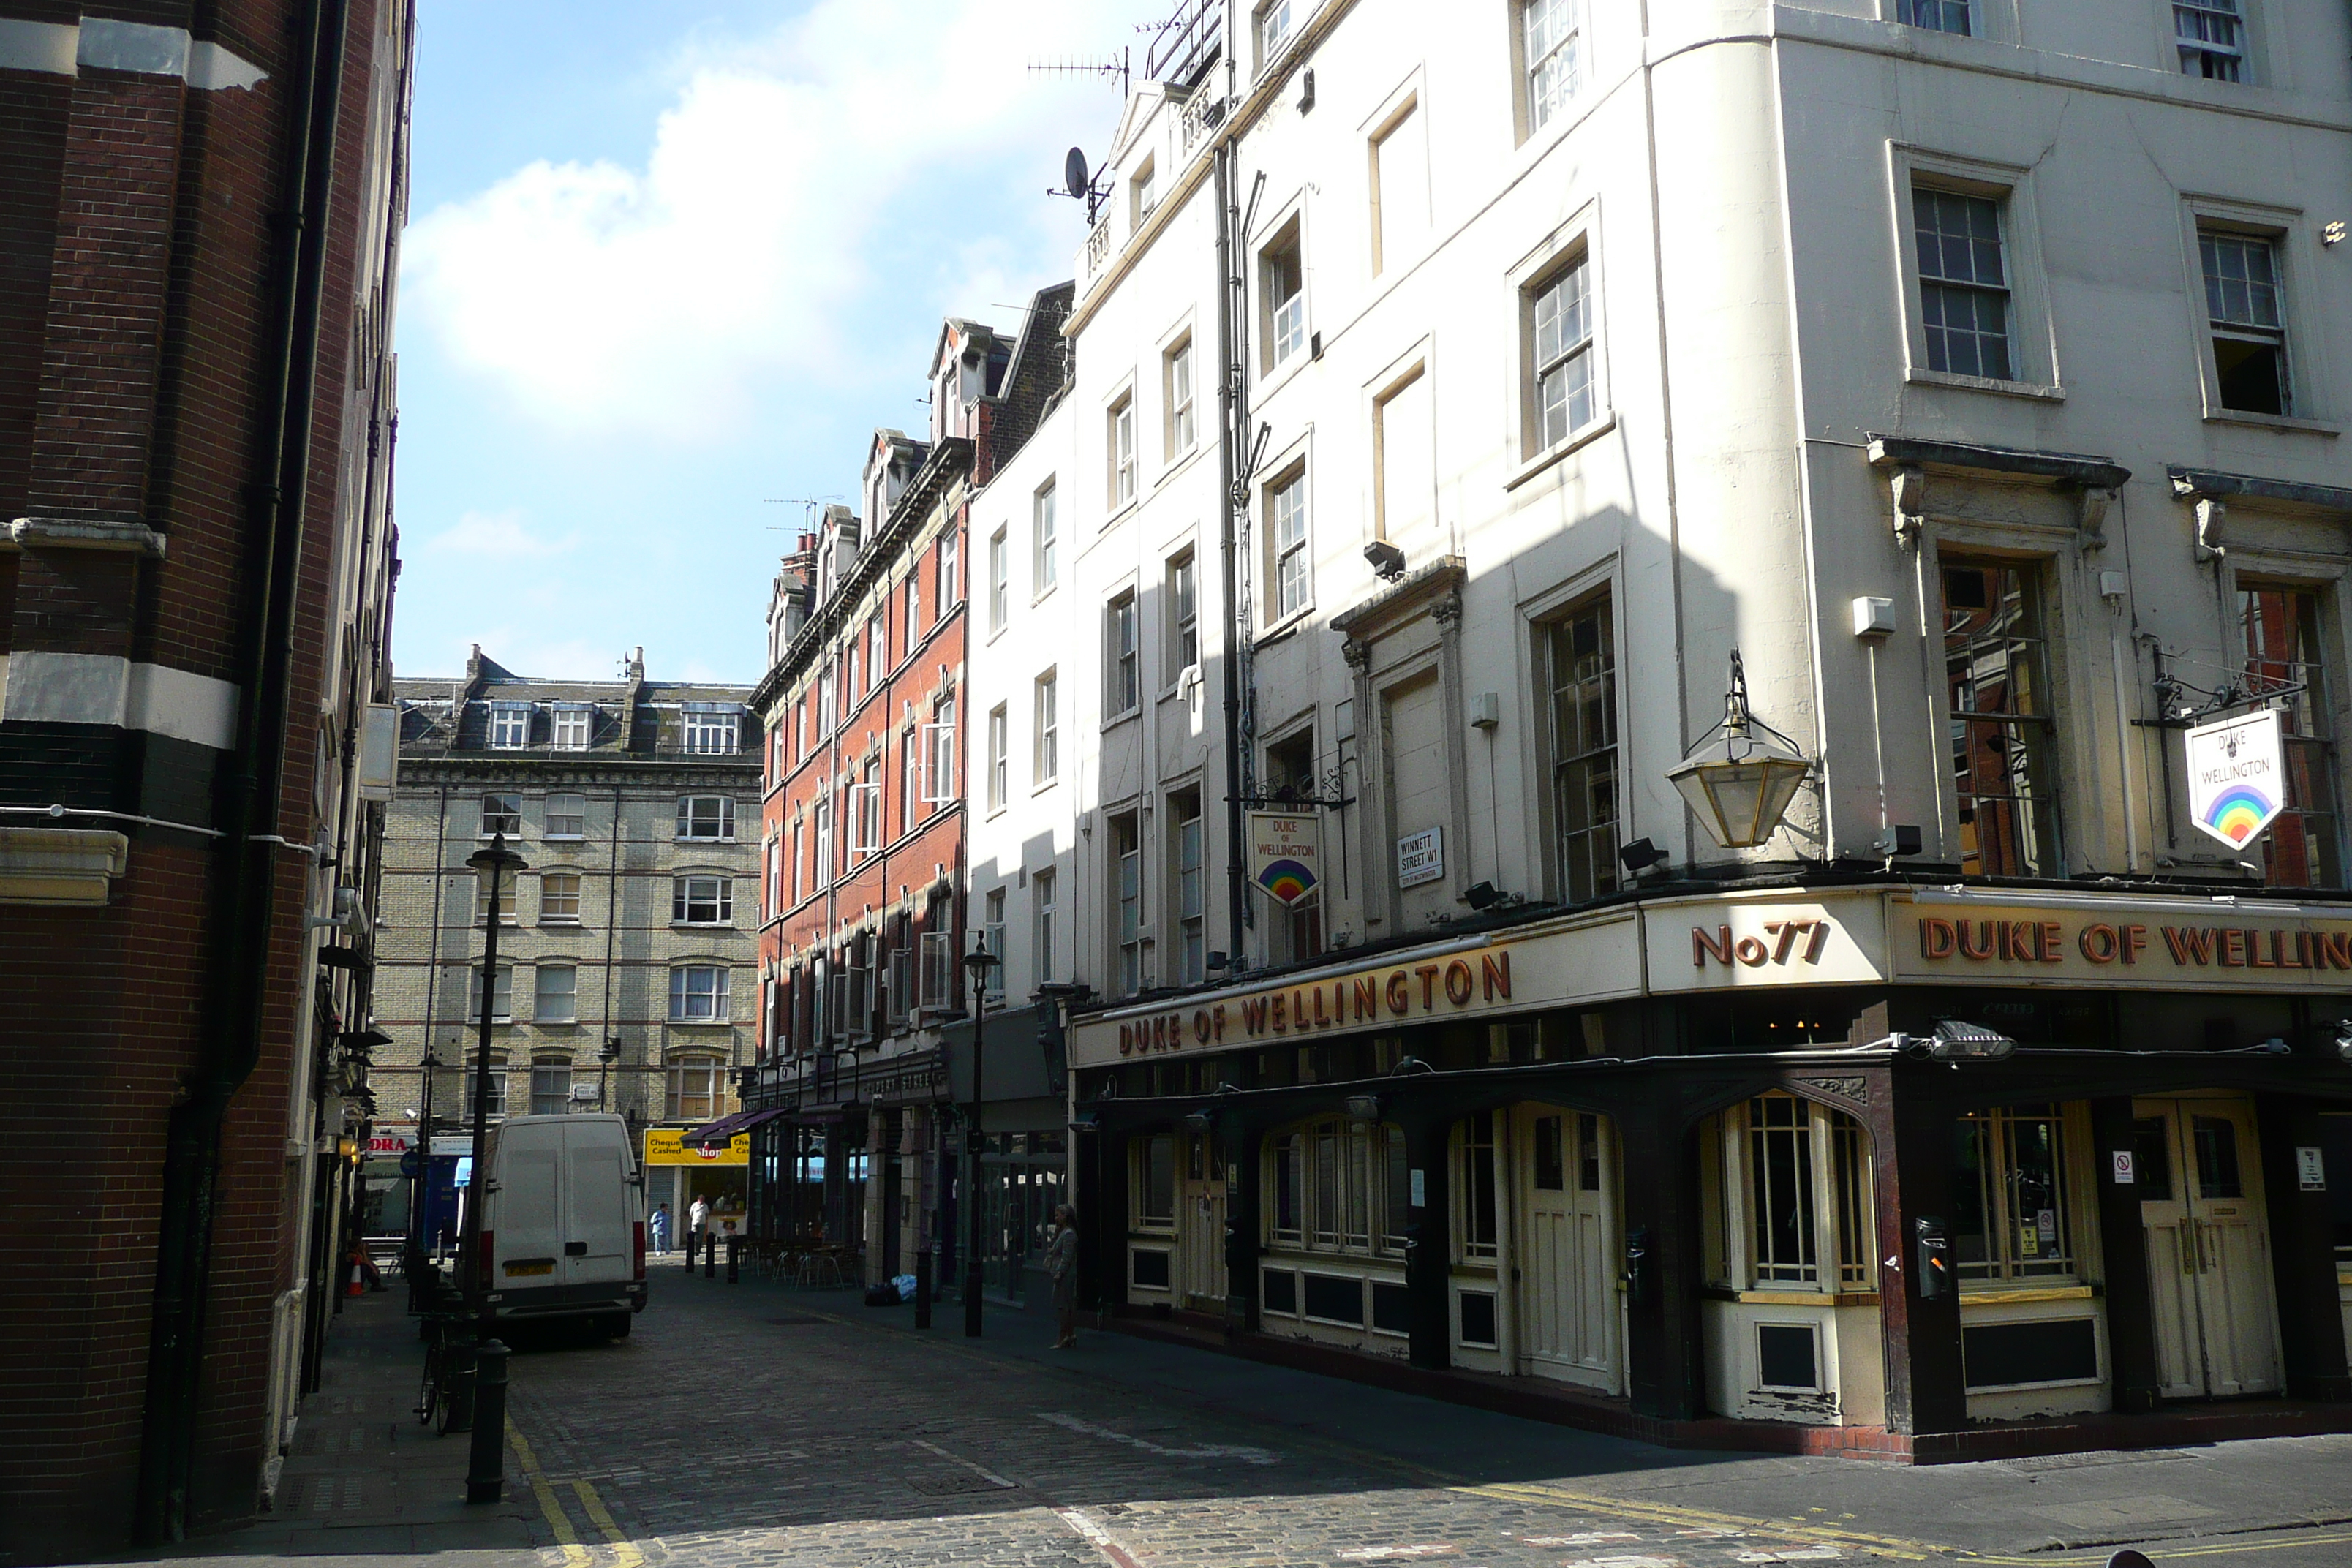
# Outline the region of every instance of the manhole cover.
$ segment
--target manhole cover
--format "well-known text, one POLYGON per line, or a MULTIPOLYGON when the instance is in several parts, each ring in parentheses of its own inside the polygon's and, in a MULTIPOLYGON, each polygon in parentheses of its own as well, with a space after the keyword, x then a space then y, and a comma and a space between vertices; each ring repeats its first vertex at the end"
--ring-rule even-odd
POLYGON ((805 1313, 783 1315, 767 1320, 770 1324, 776 1326, 815 1326, 826 1323, 830 1320, 818 1316, 805 1313))

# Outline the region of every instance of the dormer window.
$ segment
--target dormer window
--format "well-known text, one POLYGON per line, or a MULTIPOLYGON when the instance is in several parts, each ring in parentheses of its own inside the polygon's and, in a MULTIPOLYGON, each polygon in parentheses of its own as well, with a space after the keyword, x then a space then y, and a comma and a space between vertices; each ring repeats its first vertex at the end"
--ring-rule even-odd
POLYGON ((525 749, 530 743, 531 706, 529 702, 501 702, 490 704, 489 743, 492 749, 525 749))
POLYGON ((683 729, 686 752, 695 754, 724 754, 737 752, 740 709, 734 704, 688 702, 685 706, 683 729))

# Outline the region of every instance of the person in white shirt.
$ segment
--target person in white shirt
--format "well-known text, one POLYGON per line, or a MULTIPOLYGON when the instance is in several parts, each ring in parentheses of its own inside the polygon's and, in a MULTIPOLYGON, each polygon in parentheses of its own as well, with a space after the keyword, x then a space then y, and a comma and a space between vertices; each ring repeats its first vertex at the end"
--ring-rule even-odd
POLYGON ((698 1193, 693 1199, 688 1211, 688 1237, 690 1257, 700 1245, 707 1226, 710 1210, 706 1196, 698 1193))

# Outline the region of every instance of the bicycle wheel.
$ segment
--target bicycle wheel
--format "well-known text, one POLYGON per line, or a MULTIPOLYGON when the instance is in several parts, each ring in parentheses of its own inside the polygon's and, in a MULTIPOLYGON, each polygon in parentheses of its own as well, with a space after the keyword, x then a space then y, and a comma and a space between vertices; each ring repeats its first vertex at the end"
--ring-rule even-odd
POLYGON ((421 1384, 415 1411, 420 1425, 432 1425, 437 1405, 446 1404, 446 1396, 442 1376, 443 1342, 436 1336, 427 1346, 421 1384))

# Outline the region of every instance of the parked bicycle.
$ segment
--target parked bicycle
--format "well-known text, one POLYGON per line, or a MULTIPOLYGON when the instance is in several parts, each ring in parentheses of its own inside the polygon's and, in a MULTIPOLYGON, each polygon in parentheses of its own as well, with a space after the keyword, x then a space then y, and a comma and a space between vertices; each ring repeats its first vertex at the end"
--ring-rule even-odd
POLYGON ((437 1434, 446 1434, 470 1407, 474 1373, 473 1350, 467 1317, 463 1313, 436 1312, 425 1315, 422 1326, 426 1345, 422 1378, 415 1411, 420 1425, 432 1426, 437 1434))

